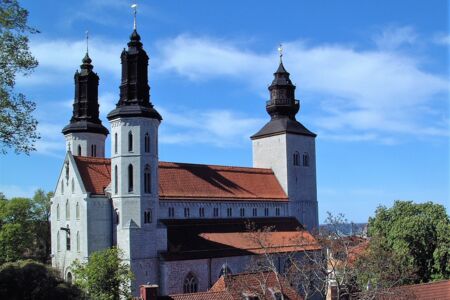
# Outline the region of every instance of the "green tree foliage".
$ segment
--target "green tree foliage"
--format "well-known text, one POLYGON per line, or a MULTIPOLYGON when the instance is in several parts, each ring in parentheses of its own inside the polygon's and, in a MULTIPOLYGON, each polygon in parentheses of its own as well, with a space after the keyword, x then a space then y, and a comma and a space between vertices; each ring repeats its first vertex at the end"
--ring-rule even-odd
POLYGON ((50 200, 52 193, 46 193, 41 190, 37 190, 33 199, 23 198, 14 198, 8 201, 4 196, 0 198, 0 263, 11 262, 26 258, 32 258, 44 262, 49 261, 50 249, 50 233, 49 214, 50 200))
POLYGON ((131 296, 130 284, 133 277, 130 267, 121 260, 122 254, 120 250, 113 247, 113 248, 93 253, 89 258, 88 262, 84 263, 80 263, 79 261, 74 262, 72 268, 75 280, 75 284, 81 287, 91 298, 101 300, 116 300, 123 298, 129 299, 131 296))
POLYGON ((397 257, 402 259, 404 264, 415 270, 416 278, 409 281, 411 282, 427 282, 434 279, 450 278, 450 265, 449 261, 450 241, 450 224, 449 217, 446 213, 445 208, 441 205, 430 202, 419 204, 414 203, 410 201, 396 201, 392 208, 387 208, 382 206, 377 209, 375 217, 369 219, 369 223, 368 232, 371 237, 382 240, 386 247, 392 251, 397 257))
POLYGON ((27 34, 32 34, 38 31, 27 25, 28 11, 20 6, 17 0, 0 0, 0 153, 6 153, 9 148, 13 148, 16 153, 24 153, 28 154, 35 149, 34 144, 39 137, 38 133, 36 132, 37 122, 32 113, 35 109, 35 103, 26 99, 25 95, 14 91, 16 75, 20 74, 25 76, 31 73, 38 63, 29 50, 27 34))
POLYGON ((62 300, 69 299, 85 299, 84 294, 80 289, 65 282, 59 277, 57 271, 40 263, 29 261, 21 261, 13 263, 6 263, 0 267, 0 299, 18 300, 35 299, 49 300, 54 299, 62 300))

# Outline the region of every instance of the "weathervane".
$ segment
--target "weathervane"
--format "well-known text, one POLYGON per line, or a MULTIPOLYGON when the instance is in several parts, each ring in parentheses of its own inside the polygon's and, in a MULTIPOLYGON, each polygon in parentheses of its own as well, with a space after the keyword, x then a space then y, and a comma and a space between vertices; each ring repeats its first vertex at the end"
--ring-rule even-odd
POLYGON ((137 4, 132 4, 131 7, 134 11, 134 18, 133 29, 136 30, 136 22, 137 8, 137 4))
POLYGON ((283 52, 283 47, 281 43, 278 48, 279 55, 280 59, 280 63, 282 62, 283 52))
POLYGON ((86 52, 88 55, 89 49, 89 32, 87 29, 85 33, 86 37, 86 52))

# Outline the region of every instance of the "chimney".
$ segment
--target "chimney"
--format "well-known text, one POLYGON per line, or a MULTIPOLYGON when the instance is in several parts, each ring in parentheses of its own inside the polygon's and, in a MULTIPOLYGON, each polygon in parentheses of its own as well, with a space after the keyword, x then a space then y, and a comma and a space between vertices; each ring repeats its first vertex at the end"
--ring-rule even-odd
POLYGON ((145 285, 141 285, 140 288, 140 298, 143 300, 157 300, 158 294, 158 290, 159 286, 154 284, 149 284, 145 285))

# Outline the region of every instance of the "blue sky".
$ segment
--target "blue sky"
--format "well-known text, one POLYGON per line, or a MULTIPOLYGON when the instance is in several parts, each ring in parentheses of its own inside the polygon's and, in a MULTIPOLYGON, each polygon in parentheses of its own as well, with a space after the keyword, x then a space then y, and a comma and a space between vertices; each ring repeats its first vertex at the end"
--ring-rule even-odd
MULTIPOLYGON (((269 97, 267 89, 278 63, 277 46, 283 42, 285 65, 297 87, 297 97, 301 102, 301 110, 297 119, 317 134, 317 166, 320 221, 324 219, 327 211, 344 213, 350 221, 365 222, 379 204, 390 206, 397 199, 421 202, 429 200, 449 206, 450 199, 449 152, 450 119, 449 102, 449 9, 447 1, 387 1, 222 1, 184 0, 138 1, 138 30, 150 58, 150 80, 152 101, 164 119, 160 129, 160 160, 171 161, 251 166, 251 145, 249 136, 256 132, 269 118, 265 111, 265 101, 269 97)), ((29 156, 10 154, 1 158, 0 190, 8 196, 31 196, 36 188, 53 191, 65 152, 64 139, 60 131, 70 118, 74 91, 73 75, 85 53, 84 31, 90 31, 90 55, 100 79, 99 91, 102 117, 105 126, 109 127, 105 116, 117 103, 120 79, 120 54, 127 41, 132 28, 131 1, 109 0, 48 1, 26 1, 22 3, 30 12, 30 24, 42 32, 31 37, 31 49, 41 65, 30 77, 17 77, 17 89, 37 103, 36 113, 42 138, 37 145, 38 150, 29 156)))

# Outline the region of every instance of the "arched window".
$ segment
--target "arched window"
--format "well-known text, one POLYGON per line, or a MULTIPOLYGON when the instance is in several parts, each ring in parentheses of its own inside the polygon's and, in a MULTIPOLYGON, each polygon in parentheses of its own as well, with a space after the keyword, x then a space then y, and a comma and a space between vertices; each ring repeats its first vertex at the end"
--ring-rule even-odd
POLYGON ((144 223, 147 224, 151 223, 152 221, 152 210, 150 209, 144 212, 144 223))
POLYGON ((80 252, 80 236, 79 231, 77 231, 76 240, 76 246, 77 252, 80 252))
POLYGON ((61 180, 61 184, 60 191, 61 189, 61 194, 64 194, 64 182, 65 181, 61 180))
POLYGON ((120 222, 120 218, 119 211, 116 207, 115 212, 115 216, 116 224, 119 224, 120 222))
POLYGON ((78 156, 81 156, 82 154, 81 150, 81 146, 79 145, 78 144, 78 148, 77 152, 78 156))
POLYGON ((118 178, 117 165, 115 165, 114 170, 114 193, 117 194, 118 192, 118 178))
POLYGON ((133 166, 130 164, 128 167, 128 192, 133 192, 133 166))
POLYGON ((117 154, 118 150, 118 142, 117 133, 115 133, 114 136, 114 153, 117 154))
POLYGON ((58 230, 57 235, 57 239, 56 237, 57 241, 56 239, 57 248, 57 251, 60 251, 60 233, 58 230))
POLYGON ((150 166, 147 164, 144 169, 144 193, 151 193, 151 173, 150 166))
POLYGON ((305 154, 304 152, 302 157, 303 165, 303 166, 308 167, 309 165, 309 155, 306 151, 305 154))
POLYGON ((133 135, 131 131, 129 131, 128 136, 128 151, 131 152, 133 151, 133 135))
POLYGON ((183 291, 185 293, 196 293, 198 290, 198 281, 197 277, 190 272, 185 278, 184 282, 183 291))
POLYGON ((245 208, 240 208, 240 216, 243 217, 245 216, 245 208))
POLYGON ((146 133, 144 139, 144 149, 145 147, 144 151, 148 153, 149 151, 150 153, 150 140, 149 135, 150 134, 146 133))
POLYGON ((66 220, 70 220, 70 205, 69 200, 66 200, 65 210, 66 216, 66 220))
POLYGON ((80 207, 78 201, 76 204, 76 219, 80 219, 80 207))
POLYGON ((58 203, 56 207, 56 212, 57 220, 60 220, 60 207, 58 203))
POLYGON ((74 178, 72 178, 71 183, 71 192, 74 193, 75 189, 75 185, 74 178))
POLYGON ((71 272, 68 272, 67 275, 67 281, 70 285, 72 282, 72 276, 71 272))
POLYGON ((295 166, 299 166, 300 164, 299 158, 299 154, 296 150, 293 155, 293 165, 295 166))
POLYGON ((71 250, 71 242, 70 229, 68 225, 67 224, 66 237, 66 250, 69 251, 71 250))
POLYGON ((96 145, 91 145, 91 155, 92 157, 96 157, 96 145))
POLYGON ((232 273, 231 269, 229 268, 227 264, 223 264, 223 265, 221 269, 218 277, 220 278, 222 276, 231 275, 232 273))

